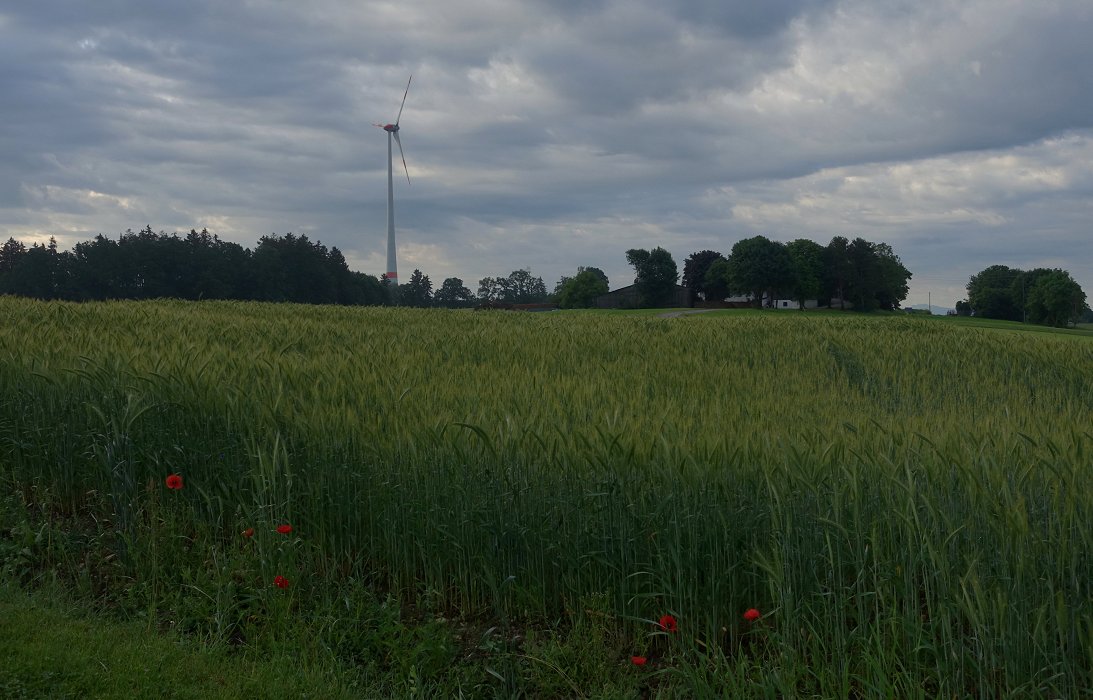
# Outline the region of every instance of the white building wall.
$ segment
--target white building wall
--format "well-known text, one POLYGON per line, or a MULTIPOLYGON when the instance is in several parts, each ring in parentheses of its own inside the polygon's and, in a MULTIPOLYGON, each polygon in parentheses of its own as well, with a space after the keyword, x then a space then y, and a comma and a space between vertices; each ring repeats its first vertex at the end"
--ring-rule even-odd
MULTIPOLYGON (((774 304, 774 308, 779 309, 795 310, 801 308, 801 307, 798 301, 794 299, 777 299, 774 304)), ((804 309, 814 309, 818 308, 818 301, 814 299, 810 299, 804 301, 804 309)))

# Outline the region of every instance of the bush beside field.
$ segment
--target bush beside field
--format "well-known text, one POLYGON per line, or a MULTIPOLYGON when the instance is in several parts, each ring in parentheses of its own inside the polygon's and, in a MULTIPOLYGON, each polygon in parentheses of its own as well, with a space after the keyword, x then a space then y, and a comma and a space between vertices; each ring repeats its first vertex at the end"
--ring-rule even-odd
POLYGON ((1093 685, 1093 472, 1093 343, 1089 339, 966 328, 911 317, 709 314, 677 319, 586 313, 530 314, 172 302, 69 304, 0 299, 0 478, 15 496, 5 504, 0 554, 5 576, 26 584, 59 576, 78 594, 216 643, 261 646, 305 627, 314 643, 347 663, 373 662, 384 644, 365 633, 375 625, 354 615, 360 597, 386 599, 436 635, 403 645, 383 664, 454 686, 488 683, 498 692, 583 692, 622 696, 638 692, 923 696, 1030 694, 1078 697, 1093 685), (477 660, 486 673, 452 680, 450 669, 477 660), (166 489, 168 474, 182 475, 183 489, 166 489), (673 633, 659 623, 667 614, 679 622, 673 633), (572 631, 599 641, 585 649, 572 631))

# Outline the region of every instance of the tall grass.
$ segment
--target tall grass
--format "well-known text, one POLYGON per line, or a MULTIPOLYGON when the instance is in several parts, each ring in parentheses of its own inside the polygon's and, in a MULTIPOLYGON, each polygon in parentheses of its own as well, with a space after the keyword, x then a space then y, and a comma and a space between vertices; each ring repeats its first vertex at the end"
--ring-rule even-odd
MULTIPOLYGON (((1080 695, 1093 685, 1093 431, 1093 342, 949 327, 925 319, 756 315, 663 319, 619 315, 489 313, 172 302, 69 305, 2 299, 0 303, 0 479, 23 490, 48 489, 51 508, 74 513, 92 507, 105 510, 130 576, 185 591, 165 551, 152 562, 150 527, 199 532, 226 553, 244 527, 294 523, 299 547, 271 540, 262 557, 268 574, 289 567, 303 594, 319 595, 334 581, 365 580, 438 609, 486 615, 503 621, 580 620, 592 599, 603 600, 616 624, 640 636, 665 612, 677 616, 682 632, 645 641, 656 654, 670 653, 685 683, 708 693, 736 687, 774 695, 915 696, 1080 695), (164 504, 163 476, 183 473, 188 488, 164 504), (740 619, 751 606, 765 613, 756 624, 740 619)), ((208 560, 227 586, 233 563, 208 560)))

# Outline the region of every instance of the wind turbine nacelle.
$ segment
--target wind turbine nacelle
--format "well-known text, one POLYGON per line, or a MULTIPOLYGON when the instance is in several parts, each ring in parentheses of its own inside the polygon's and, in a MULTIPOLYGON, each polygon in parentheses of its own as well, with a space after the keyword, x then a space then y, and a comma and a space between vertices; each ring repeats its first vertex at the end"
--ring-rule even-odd
POLYGON ((387 124, 382 127, 385 131, 391 132, 395 132, 399 131, 399 124, 387 124))

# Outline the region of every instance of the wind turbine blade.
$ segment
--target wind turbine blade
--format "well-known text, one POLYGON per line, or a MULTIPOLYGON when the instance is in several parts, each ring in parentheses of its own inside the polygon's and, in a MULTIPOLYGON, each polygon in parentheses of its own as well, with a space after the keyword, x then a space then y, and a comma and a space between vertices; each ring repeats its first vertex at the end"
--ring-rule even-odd
POLYGON ((398 125, 404 107, 410 84, 410 82, 412 79, 412 74, 408 80, 408 81, 402 102, 394 125, 398 125))
POLYGON ((409 185, 410 181, 408 174, 408 168, 407 168, 403 150, 399 136, 398 131, 393 131, 395 132, 391 132, 395 140, 398 145, 408 183, 409 185))

